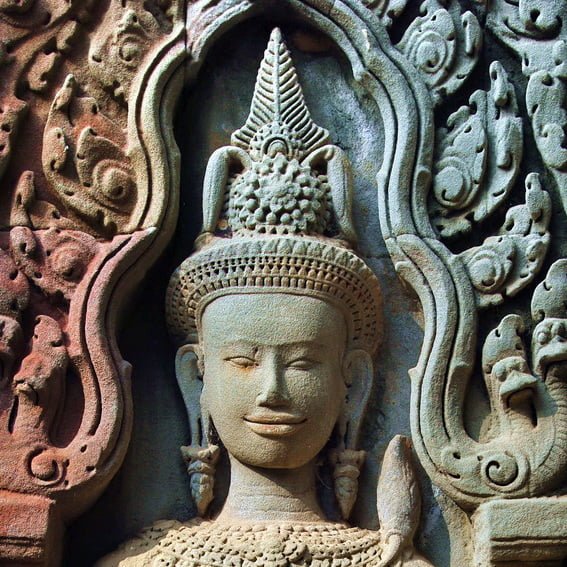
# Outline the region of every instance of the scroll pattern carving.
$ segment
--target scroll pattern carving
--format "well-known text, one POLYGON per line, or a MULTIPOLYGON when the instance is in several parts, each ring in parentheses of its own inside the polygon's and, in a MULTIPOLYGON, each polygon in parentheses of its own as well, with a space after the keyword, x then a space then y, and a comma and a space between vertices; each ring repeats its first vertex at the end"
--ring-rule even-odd
POLYGON ((472 12, 468 11, 462 14, 459 4, 453 0, 427 0, 421 4, 422 16, 415 19, 409 26, 400 42, 397 46, 416 67, 421 73, 424 80, 431 89, 431 93, 437 104, 446 96, 453 94, 462 84, 472 71, 477 63, 482 41, 482 33, 478 21, 472 12))
MULTIPOLYGON (((426 338, 419 363, 413 371, 414 386, 413 429, 421 460, 435 482, 463 507, 472 510, 491 499, 536 497, 553 490, 561 483, 566 471, 564 349, 565 318, 564 305, 565 260, 554 256, 546 278, 532 293, 532 322, 515 313, 507 314, 483 342, 482 369, 490 404, 489 416, 479 438, 474 440, 464 426, 463 412, 468 380, 476 379, 474 350, 481 310, 501 303, 534 285, 546 260, 550 242, 551 198, 547 192, 555 191, 564 202, 565 194, 562 181, 565 110, 563 57, 565 8, 564 4, 502 1, 485 6, 489 27, 522 57, 523 71, 529 78, 525 104, 532 122, 535 146, 558 185, 543 187, 545 177, 534 173, 527 175, 525 204, 509 207, 501 229, 474 248, 458 240, 459 254, 450 250, 444 242, 469 232, 473 225, 494 216, 513 192, 522 156, 522 125, 513 89, 500 63, 492 63, 490 92, 476 91, 469 104, 450 116, 447 130, 438 131, 429 204, 429 227, 420 204, 426 191, 417 184, 410 198, 397 188, 383 189, 385 215, 381 226, 391 255, 401 276, 415 288, 423 303, 426 319, 426 338), (411 213, 411 217, 399 218, 400 198, 411 213), (532 329, 530 354, 523 344, 532 329), (546 51, 554 57, 541 57, 546 51)), ((427 188, 428 169, 420 170, 427 188)))
POLYGON ((86 220, 98 233, 110 236, 117 232, 129 232, 128 222, 137 198, 137 188, 134 172, 126 153, 126 140, 122 128, 103 114, 92 97, 77 97, 78 86, 74 77, 70 74, 54 99, 45 127, 42 159, 44 175, 66 205, 67 209, 75 212, 86 220))
POLYGON ((439 153, 435 161, 433 188, 430 209, 432 220, 442 237, 451 237, 469 232, 474 224, 480 222, 493 213, 508 196, 517 176, 523 152, 522 127, 514 91, 501 64, 495 61, 490 68, 491 88, 489 92, 477 91, 472 95, 468 107, 462 107, 448 118, 447 129, 438 130, 436 148, 439 153))
POLYGON ((482 246, 470 249, 461 254, 471 281, 476 291, 477 304, 481 307, 501 303, 505 297, 513 296, 529 285, 542 266, 550 241, 548 229, 551 213, 551 202, 549 196, 541 187, 537 174, 530 174, 526 180, 526 204, 510 208, 507 212, 504 224, 497 236, 492 236, 486 239, 482 246))
POLYGON ((151 49, 160 38, 172 32, 173 26, 173 19, 178 10, 177 2, 171 0, 163 1, 155 0, 144 4, 134 0, 112 0, 103 20, 91 40, 88 57, 89 73, 120 105, 128 105, 133 82, 140 66, 151 49))
POLYGON ((529 78, 526 94, 526 106, 531 119, 536 143, 545 164, 553 176, 559 190, 564 210, 567 210, 567 180, 565 172, 567 165, 567 158, 565 152, 565 130, 567 122, 566 60, 567 56, 565 22, 567 18, 567 7, 562 3, 538 2, 534 0, 523 0, 517 3, 501 0, 489 11, 488 24, 497 37, 514 51, 521 61, 524 75, 529 78))

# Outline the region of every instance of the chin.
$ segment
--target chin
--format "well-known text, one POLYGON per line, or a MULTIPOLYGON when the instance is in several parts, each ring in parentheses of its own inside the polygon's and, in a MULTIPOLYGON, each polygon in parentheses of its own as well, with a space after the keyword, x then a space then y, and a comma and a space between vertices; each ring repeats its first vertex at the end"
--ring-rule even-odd
POLYGON ((316 457, 319 451, 307 453, 305 445, 298 449, 299 442, 292 447, 290 443, 279 440, 261 439, 259 443, 257 439, 255 443, 250 442, 244 451, 226 446, 227 451, 240 462, 246 465, 260 468, 273 469, 287 469, 287 470, 299 468, 305 465, 316 457))

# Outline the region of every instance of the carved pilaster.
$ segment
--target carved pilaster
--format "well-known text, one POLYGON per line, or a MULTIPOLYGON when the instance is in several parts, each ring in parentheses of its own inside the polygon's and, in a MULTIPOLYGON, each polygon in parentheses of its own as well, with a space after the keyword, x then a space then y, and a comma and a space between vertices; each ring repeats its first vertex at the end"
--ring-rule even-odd
MULTIPOLYGON (((160 161, 158 172, 129 122, 143 121, 147 131, 162 117, 144 116, 141 107, 145 104, 158 109, 171 88, 162 82, 151 90, 145 78, 157 51, 167 52, 161 61, 175 70, 176 46, 185 36, 176 3, 73 3, 39 0, 0 3, 0 171, 3 187, 0 212, 0 258, 2 286, 0 294, 0 517, 0 562, 12 561, 16 564, 56 564, 60 561, 64 526, 94 502, 118 469, 127 447, 131 426, 130 369, 115 345, 117 318, 124 297, 167 237, 167 229, 156 239, 156 220, 168 214, 168 198, 157 197, 176 194, 167 160, 160 161), (142 91, 135 82, 146 83, 142 91)), ((165 143, 157 134, 152 143, 165 143)))
MULTIPOLYGON (((63 529, 97 500, 119 468, 128 447, 132 418, 129 364, 123 360, 115 340, 122 312, 134 288, 171 239, 177 217, 180 156, 173 137, 173 117, 181 88, 196 84, 206 57, 218 39, 247 19, 264 18, 282 27, 292 22, 323 35, 333 48, 328 53, 346 67, 353 91, 360 100, 379 109, 381 156, 366 155, 369 164, 379 161, 372 199, 378 200, 379 219, 368 223, 367 241, 383 239, 395 271, 420 299, 424 336, 419 359, 411 371, 410 415, 399 419, 411 425, 413 445, 429 481, 460 509, 473 534, 471 560, 479 565, 513 562, 558 566, 567 556, 565 485, 567 470, 567 264, 564 240, 567 205, 567 4, 549 0, 426 0, 418 4, 402 0, 108 0, 104 1, 0 0, 0 457, 0 562, 55 564, 60 560, 63 529), (486 409, 470 408, 470 390, 481 391, 486 409)), ((204 186, 209 192, 222 181, 236 184, 226 202, 204 208, 204 230, 212 233, 222 210, 240 230, 282 221, 285 212, 269 213, 269 198, 255 197, 244 215, 248 195, 238 191, 266 164, 248 156, 255 130, 248 123, 214 153, 204 186)), ((341 195, 348 186, 346 159, 360 149, 326 145, 328 124, 312 131, 312 159, 283 172, 308 191, 319 184, 304 173, 322 161, 335 193, 325 185, 324 199, 340 210, 333 222, 354 242, 349 210, 340 215, 341 195)), ((307 203, 297 214, 306 227, 325 227, 330 221, 307 203)), ((184 453, 191 468, 202 439, 184 453)), ((395 368, 384 380, 406 380, 395 368)), ((251 113, 251 122, 264 111, 259 104, 251 113)), ((204 512, 212 496, 206 493, 200 508, 204 512)), ((205 454, 216 466, 217 450, 205 454)), ((274 94, 259 87, 259 98, 274 94)))

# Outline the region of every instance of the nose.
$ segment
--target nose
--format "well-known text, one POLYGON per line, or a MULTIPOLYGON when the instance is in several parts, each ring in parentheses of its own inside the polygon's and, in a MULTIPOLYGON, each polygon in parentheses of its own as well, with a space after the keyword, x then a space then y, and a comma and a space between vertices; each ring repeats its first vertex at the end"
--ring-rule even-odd
POLYGON ((283 365, 279 363, 275 357, 266 357, 258 369, 260 376, 260 391, 256 400, 257 405, 261 407, 276 408, 286 407, 289 403, 289 394, 285 379, 285 374, 283 365))

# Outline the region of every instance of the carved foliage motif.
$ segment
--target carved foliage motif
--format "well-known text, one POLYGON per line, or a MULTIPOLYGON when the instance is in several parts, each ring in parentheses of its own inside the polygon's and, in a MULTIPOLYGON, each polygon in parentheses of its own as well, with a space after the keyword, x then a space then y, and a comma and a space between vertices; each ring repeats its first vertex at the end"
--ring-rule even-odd
POLYGON ((438 140, 436 148, 439 153, 435 162, 435 172, 430 210, 432 220, 442 237, 449 237, 469 232, 473 224, 482 221, 494 212, 507 198, 517 176, 523 150, 522 123, 519 117, 515 93, 501 64, 494 62, 490 68, 491 88, 489 92, 475 91, 470 100, 470 106, 461 108, 449 117, 446 129, 440 129, 437 134, 438 140))
POLYGON ((477 304, 481 307, 501 303, 505 296, 513 296, 526 287, 540 270, 546 255, 550 240, 548 229, 551 213, 551 204, 549 196, 541 187, 537 174, 531 174, 526 180, 526 204, 510 208, 507 212, 505 221, 497 236, 488 237, 480 247, 472 248, 461 254, 471 281, 476 291, 477 304))
POLYGON ((71 74, 54 99, 45 128, 42 160, 45 177, 55 189, 67 207, 82 216, 101 234, 110 235, 129 230, 128 221, 136 201, 137 191, 135 176, 126 152, 125 134, 119 125, 104 116, 93 98, 77 96, 77 83, 71 74))
POLYGON ((522 0, 518 2, 499 0, 488 14, 488 24, 490 28, 500 40, 512 49, 521 60, 523 72, 529 79, 526 95, 526 105, 528 114, 531 119, 536 143, 545 164, 552 174, 558 187, 564 208, 567 212, 567 179, 565 173, 567 162, 565 146, 565 130, 567 126, 567 104, 566 65, 567 53, 564 23, 567 19, 567 6, 561 2, 544 2, 533 0, 522 0))
POLYGON ((415 19, 409 26, 400 42, 397 46, 416 67, 431 90, 431 94, 438 103, 446 96, 454 93, 469 75, 477 63, 482 41, 482 33, 478 21, 472 12, 468 11, 462 14, 458 2, 451 0, 427 0, 421 4, 422 16, 415 19))
POLYGON ((157 0, 145 3, 141 3, 135 0, 112 0, 103 20, 91 40, 88 57, 89 72, 112 97, 123 106, 128 104, 132 85, 138 70, 148 53, 160 38, 170 33, 173 28, 173 19, 177 10, 176 2, 172 0, 157 0))
MULTIPOLYGON (((547 192, 556 192, 565 204, 564 175, 565 132, 564 3, 501 0, 484 6, 488 23, 497 36, 521 56, 524 72, 529 78, 526 99, 527 113, 532 122, 535 146, 557 184, 543 184, 550 178, 534 173, 527 175, 525 203, 508 208, 501 229, 474 248, 460 241, 460 253, 451 252, 444 243, 461 236, 502 210, 514 189, 522 158, 523 136, 516 96, 500 62, 491 64, 489 92, 475 91, 467 105, 448 117, 447 128, 437 132, 429 211, 434 237, 421 223, 400 225, 396 214, 398 191, 384 195, 387 211, 381 227, 399 272, 416 289, 423 302, 426 318, 426 339, 420 360, 413 373, 416 402, 414 406, 414 433, 421 459, 434 481, 465 508, 472 509, 492 498, 534 497, 558 488, 567 467, 565 440, 565 363, 564 260, 554 258, 545 280, 538 285, 532 295, 533 329, 519 314, 507 314, 483 342, 482 368, 491 408, 479 438, 474 440, 464 426, 462 413, 469 380, 476 379, 474 349, 481 309, 506 302, 507 298, 531 288, 545 262, 550 243, 551 198, 547 192), (528 330, 532 330, 532 352, 527 354, 524 342, 528 330)), ((424 217, 417 195, 414 201, 401 197, 415 219, 424 217)), ((425 21, 420 20, 422 34, 425 21)))
POLYGON ((28 110, 28 103, 23 93, 43 93, 48 88, 53 77, 79 37, 83 26, 88 20, 92 2, 88 1, 80 5, 44 0, 19 2, 7 0, 0 5, 0 69, 3 79, 0 88, 0 177, 4 173, 15 141, 22 122, 28 110))
POLYGON ((130 153, 141 153, 139 141, 132 141, 126 129, 133 82, 147 69, 153 51, 172 34, 176 2, 61 2, 57 0, 0 1, 0 176, 3 186, 0 211, 0 368, 0 461, 2 498, 0 512, 22 527, 15 544, 7 522, 0 522, 0 560, 56 562, 62 522, 77 515, 99 494, 117 469, 125 452, 131 417, 127 411, 129 368, 114 347, 108 306, 121 273, 145 251, 154 239, 133 211, 151 197, 146 190, 140 198, 140 185, 146 183, 146 167, 134 169, 130 153), (34 509, 57 509, 57 516, 38 515, 34 522, 24 522, 17 516, 29 506, 34 509))
POLYGON ((397 17, 402 13, 408 2, 408 0, 363 0, 364 4, 378 15, 384 23, 387 28, 391 26, 397 17))
POLYGON ((537 146, 544 161, 550 170, 559 188, 564 208, 567 212, 567 150, 565 141, 567 126, 567 41, 561 40, 554 44, 552 54, 554 66, 550 71, 542 70, 534 72, 530 77, 526 94, 526 103, 534 132, 537 146))

